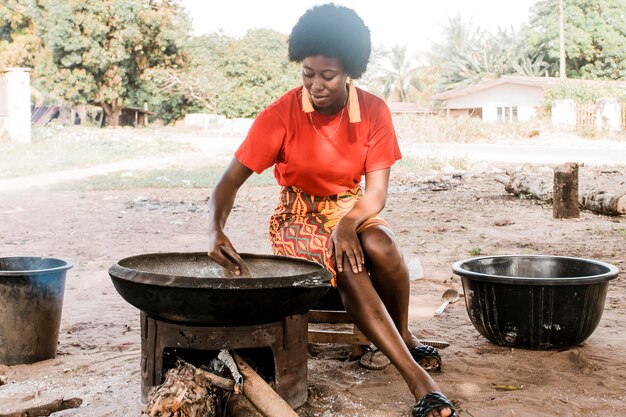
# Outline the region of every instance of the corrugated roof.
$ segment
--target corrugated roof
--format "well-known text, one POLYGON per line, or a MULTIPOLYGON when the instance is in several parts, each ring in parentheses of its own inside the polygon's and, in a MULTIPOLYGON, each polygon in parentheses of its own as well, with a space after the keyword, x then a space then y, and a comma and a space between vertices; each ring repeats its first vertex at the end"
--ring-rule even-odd
POLYGON ((53 118, 58 116, 59 110, 60 110, 58 106, 43 106, 39 107, 34 107, 31 112, 31 121, 34 126, 44 126, 48 124, 53 118))

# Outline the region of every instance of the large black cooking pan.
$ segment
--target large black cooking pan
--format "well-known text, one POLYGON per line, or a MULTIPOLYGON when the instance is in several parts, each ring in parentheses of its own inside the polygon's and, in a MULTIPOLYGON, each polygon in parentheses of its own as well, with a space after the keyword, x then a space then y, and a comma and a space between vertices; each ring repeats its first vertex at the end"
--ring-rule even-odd
POLYGON ((317 263, 305 260, 271 255, 240 254, 252 272, 254 278, 226 278, 221 266, 209 259, 206 253, 154 253, 124 258, 109 268, 109 274, 118 293, 130 304, 158 319, 196 325, 250 325, 277 321, 289 315, 306 312, 329 288, 330 272, 317 263))

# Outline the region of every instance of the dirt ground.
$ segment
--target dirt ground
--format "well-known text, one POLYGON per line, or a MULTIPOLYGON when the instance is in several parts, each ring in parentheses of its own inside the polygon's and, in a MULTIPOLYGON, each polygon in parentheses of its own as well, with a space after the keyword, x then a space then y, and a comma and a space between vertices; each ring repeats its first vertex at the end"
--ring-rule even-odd
MULTIPOLYGON (((477 164, 453 176, 450 172, 393 176, 388 203, 383 215, 394 229, 408 263, 421 262, 424 277, 411 282, 410 326, 420 338, 449 341, 451 346, 441 350, 444 371, 433 378, 458 407, 462 416, 479 417, 624 415, 626 360, 626 287, 623 276, 610 283, 603 316, 595 332, 579 346, 561 351, 534 351, 500 347, 489 342, 476 331, 468 317, 463 300, 450 305, 441 316, 433 316, 445 289, 452 287, 463 291, 460 279, 452 274, 451 263, 478 254, 547 254, 583 257, 606 261, 626 270, 626 216, 610 217, 583 211, 578 219, 554 220, 551 206, 506 194, 502 185, 493 180, 493 174, 519 165, 477 164), (517 390, 501 391, 496 386, 514 386, 517 390)), ((140 332, 139 311, 124 301, 114 288, 106 270, 122 257, 151 252, 205 251, 208 189, 137 189, 118 191, 91 191, 35 187, 22 190, 0 192, 0 256, 41 255, 73 260, 74 266, 68 273, 57 358, 33 364, 0 367, 0 415, 63 398, 81 397, 82 407, 60 412, 54 416, 140 416, 140 332)), ((366 370, 344 356, 343 350, 329 351, 309 360, 309 400, 298 411, 299 416, 376 417, 409 416, 414 401, 398 373, 392 366, 379 371, 366 370)), ((278 187, 243 187, 229 222, 230 237, 240 252, 270 253, 266 223, 276 200, 278 187)), ((626 168, 618 166, 586 166, 581 169, 581 184, 597 184, 623 191, 626 187, 626 168)))

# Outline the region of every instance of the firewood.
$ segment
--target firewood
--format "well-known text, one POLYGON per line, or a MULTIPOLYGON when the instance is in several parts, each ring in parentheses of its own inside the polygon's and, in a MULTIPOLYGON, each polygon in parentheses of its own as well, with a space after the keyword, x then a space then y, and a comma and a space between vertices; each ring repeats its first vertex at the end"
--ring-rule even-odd
POLYGON ((152 417, 183 417, 196 416, 215 417, 221 415, 221 400, 223 389, 232 390, 234 383, 227 379, 195 367, 183 361, 179 361, 177 367, 168 370, 164 383, 151 392, 147 405, 142 415, 152 417))
POLYGON ((529 175, 522 171, 516 171, 509 175, 495 175, 494 179, 504 185, 507 192, 519 196, 528 196, 532 198, 548 202, 552 202, 552 186, 551 182, 543 178, 529 175))
POLYGON ((298 414, 290 407, 288 403, 275 392, 263 378, 256 373, 253 368, 249 365, 238 355, 234 354, 234 358, 236 362, 240 373, 244 376, 243 393, 258 410, 266 417, 298 417, 298 414))
POLYGON ((78 398, 64 399, 63 398, 51 402, 47 404, 5 414, 0 414, 0 417, 40 417, 49 416, 53 413, 64 410, 74 408, 78 408, 82 403, 82 399, 78 398))
MULTIPOLYGON (((526 196, 549 203, 553 201, 553 194, 548 180, 539 176, 532 176, 525 172, 521 171, 517 171, 507 175, 495 175, 494 180, 504 185, 507 192, 517 196, 526 196)), ((607 215, 622 215, 626 214, 626 193, 611 193, 606 191, 583 188, 578 195, 578 204, 580 208, 600 214, 607 215)))
POLYGON ((613 195, 603 191, 589 191, 581 195, 579 201, 582 208, 588 210, 601 214, 608 215, 621 215, 626 214, 626 194, 620 195, 613 195))
POLYGON ((226 404, 226 408, 229 414, 233 417, 264 417, 245 396, 246 395, 231 395, 226 404))
POLYGON ((574 163, 566 163, 559 166, 554 169, 553 191, 553 218, 578 218, 580 215, 580 209, 578 201, 579 190, 578 189, 578 164, 574 163))

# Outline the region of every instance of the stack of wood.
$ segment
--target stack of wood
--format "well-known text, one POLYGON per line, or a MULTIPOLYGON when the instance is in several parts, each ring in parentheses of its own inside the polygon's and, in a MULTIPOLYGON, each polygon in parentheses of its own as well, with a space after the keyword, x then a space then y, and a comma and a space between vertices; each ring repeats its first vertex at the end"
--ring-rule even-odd
POLYGON ((235 354, 234 358, 236 365, 244 380, 242 393, 238 394, 233 380, 221 376, 196 367, 179 359, 176 367, 168 370, 164 383, 156 388, 150 395, 149 402, 141 417, 220 417, 225 415, 224 407, 231 417, 297 417, 297 413, 242 358, 235 354))
MULTIPOLYGON (((221 403, 223 391, 215 385, 216 375, 209 373, 180 360, 178 365, 167 372, 164 383, 156 388, 151 394, 147 406, 144 410, 142 417, 190 417, 194 416, 215 417, 222 414, 221 403)), ((229 381, 232 390, 233 382, 229 381)))
POLYGON ((518 170, 511 173, 495 175, 494 179, 504 185, 507 192, 518 196, 522 196, 552 203, 555 196, 553 191, 557 190, 558 203, 555 208, 555 217, 578 217, 567 213, 575 213, 578 208, 605 215, 626 215, 626 191, 614 193, 608 191, 585 188, 578 190, 578 165, 569 163, 556 168, 552 179, 536 174, 532 174, 523 170, 518 170), (578 207, 571 207, 575 204, 570 200, 574 199, 578 203, 578 207))

